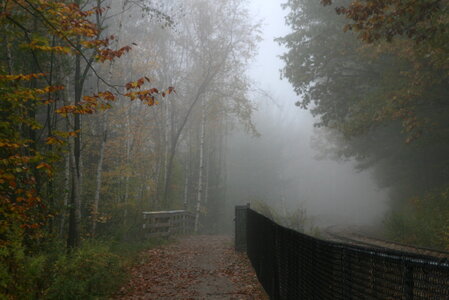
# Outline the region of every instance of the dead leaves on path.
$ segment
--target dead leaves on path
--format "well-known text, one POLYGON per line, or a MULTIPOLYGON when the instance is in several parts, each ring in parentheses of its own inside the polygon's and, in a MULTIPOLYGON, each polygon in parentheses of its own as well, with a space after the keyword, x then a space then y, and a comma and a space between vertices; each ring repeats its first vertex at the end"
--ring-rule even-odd
POLYGON ((188 300, 211 299, 268 299, 260 285, 245 255, 234 251, 230 237, 216 236, 196 236, 182 239, 172 245, 150 250, 142 254, 140 263, 130 269, 131 278, 127 285, 122 287, 115 299, 179 299, 188 300))

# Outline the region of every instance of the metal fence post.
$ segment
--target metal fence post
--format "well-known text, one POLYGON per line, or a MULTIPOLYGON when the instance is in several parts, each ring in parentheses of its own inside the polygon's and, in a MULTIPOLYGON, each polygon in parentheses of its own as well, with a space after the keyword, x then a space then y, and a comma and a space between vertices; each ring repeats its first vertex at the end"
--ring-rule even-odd
POLYGON ((273 271, 272 269, 273 275, 273 299, 276 300, 281 299, 280 291, 280 287, 279 272, 280 267, 279 262, 280 264, 279 255, 282 253, 279 253, 279 246, 278 248, 280 236, 279 231, 279 226, 276 226, 274 231, 273 238, 273 271))
POLYGON ((238 251, 246 251, 247 249, 247 211, 249 207, 249 204, 245 205, 235 207, 235 250, 238 251))
POLYGON ((406 264, 405 263, 404 270, 404 295, 406 300, 413 300, 414 297, 413 292, 414 285, 413 276, 413 268, 410 266, 406 264))
POLYGON ((341 254, 342 276, 342 288, 343 294, 346 299, 353 299, 352 290, 352 273, 350 255, 347 254, 347 250, 343 247, 341 250, 341 254))

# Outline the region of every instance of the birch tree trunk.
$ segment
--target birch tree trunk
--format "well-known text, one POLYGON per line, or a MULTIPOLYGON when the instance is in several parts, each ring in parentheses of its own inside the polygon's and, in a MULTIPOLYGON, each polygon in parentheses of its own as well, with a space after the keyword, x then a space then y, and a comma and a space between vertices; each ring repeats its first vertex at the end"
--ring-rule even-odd
POLYGON ((70 172, 72 174, 71 179, 71 193, 70 202, 69 227, 67 245, 69 249, 75 248, 79 246, 80 242, 80 233, 81 211, 81 204, 79 192, 79 178, 77 169, 76 164, 76 152, 75 143, 71 141, 73 139, 70 138, 69 146, 70 172))
POLYGON ((126 128, 125 151, 125 167, 126 165, 125 174, 125 185, 124 190, 125 188, 124 198, 123 203, 124 201, 124 210, 123 215, 124 221, 123 219, 123 224, 126 225, 126 221, 128 214, 128 208, 129 186, 129 182, 130 163, 131 141, 131 132, 130 111, 131 107, 129 106, 126 112, 126 128))
POLYGON ((209 157, 210 153, 209 152, 206 156, 205 171, 204 189, 204 203, 205 205, 208 203, 209 183, 209 162, 210 158, 209 157))
MULTIPOLYGON (((164 176, 163 183, 164 185, 163 190, 169 189, 169 187, 165 186, 167 183, 168 169, 169 153, 170 149, 169 140, 169 119, 168 102, 165 102, 165 104, 163 107, 164 111, 163 115, 163 119, 165 124, 164 129, 164 165, 163 163, 164 170, 163 172, 164 176)), ((167 201, 169 199, 165 199, 167 201)), ((164 203, 167 205, 168 203, 164 203)))
POLYGON ((203 189, 203 180, 204 158, 204 149, 206 118, 206 102, 203 97, 202 102, 202 111, 201 126, 200 147, 199 170, 198 187, 196 207, 194 231, 197 233, 199 228, 199 222, 201 206, 201 201, 203 189))
MULTIPOLYGON (((101 191, 103 166, 105 145, 107 140, 107 128, 105 128, 102 134, 99 157, 96 174, 96 186, 93 206, 92 209, 92 225, 91 232, 93 238, 96 233, 96 227, 99 210, 100 195, 101 191)), ((107 123, 107 116, 105 116, 105 120, 104 126, 107 126, 106 121, 107 123)))
POLYGON ((164 146, 165 146, 164 140, 165 134, 165 127, 163 126, 164 122, 164 109, 162 104, 156 108, 155 116, 157 125, 158 124, 156 132, 157 134, 157 162, 155 175, 156 183, 156 191, 153 203, 154 207, 159 207, 161 200, 161 196, 165 188, 165 175, 163 178, 164 170, 164 164, 165 150, 164 146))
MULTIPOLYGON (((99 206, 101 194, 102 179, 104 160, 104 156, 105 146, 107 142, 108 130, 109 129, 108 122, 108 111, 104 111, 101 121, 103 125, 102 129, 100 146, 99 153, 99 158, 96 173, 96 184, 94 196, 94 201, 92 209, 92 217, 91 232, 93 238, 96 233, 96 228, 97 220, 99 212, 99 206)), ((117 33, 117 37, 115 41, 115 47, 117 50, 121 32, 123 25, 123 13, 120 15, 119 28, 117 33)), ((108 74, 108 82, 111 82, 113 74, 113 68, 115 60, 113 60, 109 63, 108 74)), ((123 12, 127 3, 128 3, 128 0, 122 0, 121 5, 121 11, 123 12)), ((100 15, 98 13, 96 17, 97 25, 100 29, 101 25, 100 15)), ((97 7, 100 8, 101 6, 101 0, 97 0, 97 7)), ((98 87, 98 81, 97 84, 98 87)))
POLYGON ((186 152, 185 165, 185 170, 184 168, 185 174, 184 193, 183 206, 184 210, 187 210, 188 206, 188 194, 189 176, 189 154, 190 153, 186 152))

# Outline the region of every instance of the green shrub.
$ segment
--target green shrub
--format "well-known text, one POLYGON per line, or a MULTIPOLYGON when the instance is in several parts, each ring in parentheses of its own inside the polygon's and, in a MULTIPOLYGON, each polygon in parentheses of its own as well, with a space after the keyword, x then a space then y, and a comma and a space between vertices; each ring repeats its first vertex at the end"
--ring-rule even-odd
POLYGON ((47 299, 93 299, 110 294, 114 289, 123 279, 123 270, 120 257, 110 251, 109 247, 103 244, 90 242, 84 245, 69 255, 62 255, 54 264, 50 286, 45 297, 47 299))
POLYGON ((420 246, 449 250, 449 188, 445 188, 440 190, 428 193, 421 197, 416 197, 409 199, 407 206, 401 210, 390 214, 386 220, 386 226, 388 238, 409 244, 420 246))
POLYGON ((12 232, 8 244, 0 246, 0 299, 24 300, 41 299, 62 299, 94 299, 105 298, 115 292, 122 284, 127 277, 126 267, 133 263, 141 251, 170 241, 157 239, 126 242, 117 240, 101 241, 85 241, 81 247, 75 250, 71 254, 67 254, 63 241, 56 239, 41 240, 32 252, 24 246, 20 231, 12 232))
POLYGON ((18 229, 12 233, 8 243, 0 247, 0 299, 36 299, 40 294, 42 290, 40 278, 41 279, 44 273, 45 263, 45 256, 41 255, 31 256, 27 256, 25 252, 25 248, 22 243, 22 231, 18 229))

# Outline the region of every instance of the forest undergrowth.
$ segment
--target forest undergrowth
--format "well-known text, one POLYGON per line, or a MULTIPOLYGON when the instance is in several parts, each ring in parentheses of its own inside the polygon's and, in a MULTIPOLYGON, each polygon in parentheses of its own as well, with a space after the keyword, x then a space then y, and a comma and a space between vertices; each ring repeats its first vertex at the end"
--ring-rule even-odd
POLYGON ((57 240, 47 240, 45 245, 41 244, 38 251, 31 252, 18 246, 8 253, 1 253, 2 258, 0 268, 0 299, 18 299, 22 300, 33 299, 105 299, 116 292, 129 277, 129 269, 138 261, 139 255, 143 252, 158 246, 169 244, 173 240, 167 239, 133 240, 101 239, 88 239, 82 242, 82 246, 68 253, 64 244, 57 240), (7 268, 15 267, 13 272, 7 268), (8 261, 7 266, 2 262, 8 261))

